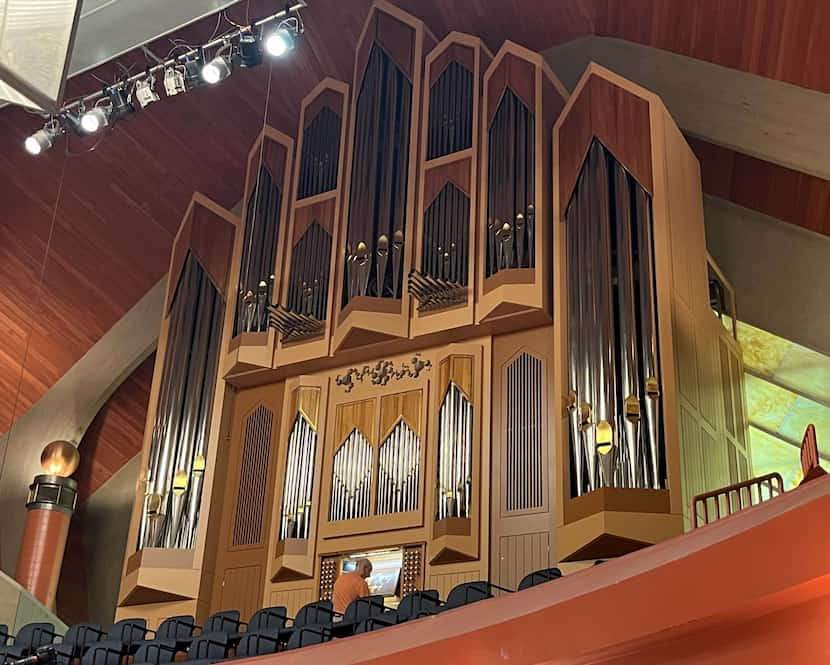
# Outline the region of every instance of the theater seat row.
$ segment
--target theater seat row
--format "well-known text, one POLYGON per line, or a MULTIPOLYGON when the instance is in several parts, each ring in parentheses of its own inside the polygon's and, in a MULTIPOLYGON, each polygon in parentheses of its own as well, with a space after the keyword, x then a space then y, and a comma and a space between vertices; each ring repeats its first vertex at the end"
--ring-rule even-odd
MULTIPOLYGON (((256 611, 247 622, 240 620, 240 611, 232 610, 218 612, 210 616, 202 627, 195 624, 194 617, 185 615, 166 618, 156 631, 147 628, 145 619, 124 619, 114 624, 110 631, 104 632, 98 624, 84 623, 71 626, 62 637, 56 634, 52 623, 33 623, 22 627, 16 636, 11 635, 6 626, 0 625, 0 662, 7 663, 39 653, 47 660, 54 659, 56 665, 122 665, 128 657, 134 665, 165 665, 183 660, 190 665, 205 665, 222 661, 275 653, 395 625, 456 608, 491 597, 498 591, 512 591, 486 581, 462 583, 453 588, 443 602, 435 590, 416 591, 405 596, 394 610, 385 607, 382 596, 370 596, 352 601, 342 616, 335 612, 330 600, 317 601, 304 605, 293 618, 287 616, 286 608, 281 606, 264 608, 256 611)), ((518 591, 562 577, 558 567, 532 572, 521 581, 518 591)))

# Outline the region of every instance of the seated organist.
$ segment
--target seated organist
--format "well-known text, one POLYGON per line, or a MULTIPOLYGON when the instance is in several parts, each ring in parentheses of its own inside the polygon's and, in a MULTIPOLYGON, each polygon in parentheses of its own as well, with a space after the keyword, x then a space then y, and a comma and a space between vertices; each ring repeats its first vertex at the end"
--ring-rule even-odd
POLYGON ((373 568, 371 561, 365 558, 357 560, 354 571, 344 572, 336 579, 333 590, 333 611, 343 614, 350 603, 355 600, 369 595, 369 589, 366 580, 371 576, 373 568))

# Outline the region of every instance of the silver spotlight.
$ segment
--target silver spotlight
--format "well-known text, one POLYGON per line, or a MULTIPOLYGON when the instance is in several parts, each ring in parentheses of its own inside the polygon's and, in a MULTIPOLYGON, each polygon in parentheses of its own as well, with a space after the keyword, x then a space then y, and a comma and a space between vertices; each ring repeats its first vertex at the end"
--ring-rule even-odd
POLYGON ((266 36, 263 40, 265 50, 272 56, 277 57, 281 57, 294 48, 294 37, 291 31, 284 26, 278 28, 266 36))
POLYGON ((56 138, 60 136, 64 131, 57 120, 53 118, 41 129, 36 132, 25 140, 24 145, 26 151, 33 155, 38 155, 52 147, 56 138))
POLYGON ((149 104, 159 101, 160 97, 155 91, 155 78, 151 73, 146 78, 137 80, 134 89, 133 94, 142 109, 146 108, 149 104))
POLYGON ((229 58, 224 55, 218 55, 209 62, 204 65, 201 71, 201 75, 204 81, 212 85, 218 83, 231 75, 231 66, 229 58))
POLYGON ((88 134, 94 133, 108 124, 109 120, 108 114, 104 107, 100 106, 96 106, 82 114, 80 121, 80 126, 83 131, 88 134))
POLYGON ((165 69, 164 80, 164 86, 166 94, 168 97, 183 93, 187 90, 185 80, 185 71, 183 66, 178 65, 169 67, 165 69))

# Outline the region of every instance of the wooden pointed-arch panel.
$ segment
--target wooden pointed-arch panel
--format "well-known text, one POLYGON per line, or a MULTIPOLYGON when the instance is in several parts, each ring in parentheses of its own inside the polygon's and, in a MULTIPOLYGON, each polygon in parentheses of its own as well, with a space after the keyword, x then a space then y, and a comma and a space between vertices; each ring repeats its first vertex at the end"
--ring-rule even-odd
POLYGON ((304 99, 301 106, 298 139, 298 158, 295 167, 291 212, 286 235, 285 276, 279 296, 280 307, 274 318, 278 328, 274 368, 328 355, 333 324, 332 319, 337 263, 336 251, 340 229, 349 98, 349 85, 326 77, 304 99))
POLYGON ((555 410, 551 399, 553 376, 553 342, 549 326, 499 336, 494 340, 492 379, 492 455, 493 463, 490 510, 491 548, 490 580, 512 589, 524 575, 556 563, 554 557, 556 531, 552 530, 554 477, 557 464, 554 438, 551 434, 555 410))
POLYGON ((328 391, 327 381, 317 376, 300 376, 288 380, 286 384, 279 438, 280 445, 272 510, 274 515, 269 544, 269 584, 312 578, 314 574, 314 557, 320 512, 324 438, 328 391))
POLYGON ((453 31, 427 55, 425 63, 425 88, 422 101, 419 191, 416 210, 416 234, 410 285, 413 298, 411 333, 413 337, 474 323, 475 237, 478 203, 482 76, 493 56, 479 38, 453 31))
POLYGON ((285 280, 284 271, 287 220, 290 206, 294 142, 292 138, 266 125, 249 153, 244 194, 244 224, 234 246, 231 274, 232 283, 230 303, 226 324, 230 341, 223 365, 224 374, 229 375, 272 366, 276 336, 269 324, 269 306, 278 295, 285 280))
POLYGON ((274 426, 274 412, 260 404, 245 420, 242 456, 231 543, 232 547, 260 546, 265 535, 263 531, 263 516, 265 512, 266 492, 274 426))
POLYGON ((417 175, 419 123, 424 48, 432 47, 434 39, 421 21, 382 0, 376 0, 372 6, 357 45, 349 126, 346 191, 341 235, 338 244, 337 322, 332 341, 332 352, 381 341, 407 337, 409 332, 409 291, 406 277, 411 267, 417 175))
POLYGON ((213 525, 214 537, 210 587, 203 590, 200 599, 209 601, 209 611, 213 612, 227 608, 230 601, 241 607, 260 607, 269 571, 269 554, 277 513, 273 506, 273 495, 276 490, 276 469, 284 448, 280 439, 281 411, 283 407, 283 384, 272 385, 240 390, 235 393, 227 409, 225 431, 218 461, 224 471, 214 491, 222 510, 215 513, 213 525))
POLYGON ((511 42, 505 42, 484 74, 482 149, 483 159, 477 234, 477 294, 476 322, 483 323, 508 318, 513 325, 524 319, 520 314, 528 315, 531 320, 548 320, 550 315, 551 239, 549 220, 551 212, 551 129, 567 98, 565 89, 540 56, 511 42))
POLYGON ((203 195, 196 193, 192 198, 176 236, 171 256, 165 311, 169 310, 178 281, 188 253, 192 253, 207 273, 217 290, 223 298, 227 298, 235 233, 239 222, 237 218, 203 195))
POLYGON ((488 521, 482 519, 482 503, 489 505, 489 500, 481 499, 489 494, 489 465, 485 460, 489 458, 489 437, 483 434, 482 423, 489 418, 489 405, 485 405, 482 381, 484 360, 482 346, 477 344, 459 344, 449 346, 438 358, 438 374, 433 387, 430 408, 431 419, 429 483, 427 492, 431 538, 427 546, 427 558, 431 565, 445 565, 478 559, 480 555, 479 542, 479 528, 488 521))

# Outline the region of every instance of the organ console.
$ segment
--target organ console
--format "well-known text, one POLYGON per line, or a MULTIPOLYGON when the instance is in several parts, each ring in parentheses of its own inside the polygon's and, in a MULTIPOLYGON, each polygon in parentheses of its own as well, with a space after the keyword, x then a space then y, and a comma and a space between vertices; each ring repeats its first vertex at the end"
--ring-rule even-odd
POLYGON ((747 474, 740 359, 733 332, 734 303, 713 313, 697 162, 657 96, 592 63, 570 96, 540 56, 508 41, 493 55, 478 37, 452 32, 438 43, 421 21, 380 0, 373 3, 356 49, 353 81, 322 80, 302 101, 296 139, 266 127, 250 153, 241 219, 196 194, 175 243, 148 419, 143 468, 124 567, 118 615, 160 617, 232 608, 248 614, 262 605, 285 605, 292 612, 308 601, 329 597, 336 577, 362 555, 376 562, 370 587, 392 604, 409 590, 433 587, 443 594, 459 582, 482 579, 513 588, 525 573, 565 562, 618 556, 683 532, 690 496, 706 489, 747 474))

